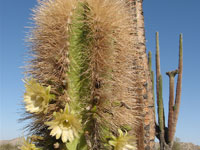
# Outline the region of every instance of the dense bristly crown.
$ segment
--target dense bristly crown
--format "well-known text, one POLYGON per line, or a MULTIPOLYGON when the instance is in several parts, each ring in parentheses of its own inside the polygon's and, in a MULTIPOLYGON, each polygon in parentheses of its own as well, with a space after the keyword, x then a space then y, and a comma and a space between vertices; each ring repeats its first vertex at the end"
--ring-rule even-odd
POLYGON ((98 149, 109 150, 117 146, 119 141, 123 141, 119 150, 130 149, 135 149, 134 142, 126 141, 127 137, 131 138, 134 134, 137 126, 137 120, 141 113, 137 111, 140 106, 131 94, 132 81, 133 81, 131 69, 132 63, 132 59, 135 54, 133 47, 132 24, 133 24, 127 8, 127 4, 123 1, 115 0, 46 0, 39 1, 39 5, 32 11, 34 12, 33 19, 35 25, 32 29, 28 39, 30 43, 30 53, 31 59, 28 64, 27 69, 27 73, 31 78, 27 85, 27 90, 25 94, 25 104, 27 111, 27 116, 23 119, 28 119, 32 118, 33 121, 31 125, 27 126, 31 133, 45 137, 42 141, 37 142, 38 145, 46 149, 56 147, 72 150, 71 147, 79 149, 98 149), (117 137, 118 134, 120 138, 114 138, 113 142, 109 141, 110 137, 117 137), (34 92, 40 89, 40 92, 34 92))

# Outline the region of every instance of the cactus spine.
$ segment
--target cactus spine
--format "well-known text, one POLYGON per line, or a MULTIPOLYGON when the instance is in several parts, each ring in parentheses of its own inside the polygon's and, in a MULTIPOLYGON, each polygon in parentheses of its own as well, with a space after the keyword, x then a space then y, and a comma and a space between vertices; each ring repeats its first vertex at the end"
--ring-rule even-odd
POLYGON ((158 115, 158 123, 156 129, 157 133, 157 138, 159 139, 160 143, 160 149, 163 150, 168 150, 172 149, 173 143, 176 127, 178 116, 180 105, 181 88, 182 82, 182 77, 183 59, 182 38, 182 34, 180 34, 179 51, 179 66, 177 70, 168 72, 166 73, 169 77, 169 103, 168 125, 168 127, 165 127, 165 121, 164 110, 162 94, 162 77, 160 73, 160 63, 159 48, 159 44, 158 33, 156 33, 156 73, 157 95, 158 115), (174 79, 176 75, 177 74, 178 74, 178 78, 176 91, 176 95, 175 102, 174 101, 174 79))
POLYGON ((142 106, 136 102, 130 91, 133 80, 131 70, 132 58, 135 52, 132 49, 133 45, 132 28, 132 21, 125 2, 116 0, 86 0, 82 1, 72 0, 46 0, 44 1, 39 1, 39 5, 34 11, 33 19, 36 26, 32 29, 30 38, 31 48, 31 59, 27 71, 30 76, 31 80, 27 79, 27 84, 30 89, 25 95, 26 116, 24 119, 32 119, 33 123, 28 126, 31 135, 43 136, 42 140, 35 142, 36 145, 44 149, 85 150, 96 149, 109 150, 113 149, 120 150, 127 148, 131 149, 135 149, 136 145, 134 136, 139 125, 137 121, 140 117, 140 113, 134 110, 142 106), (38 87, 41 91, 31 88, 38 87), (45 109, 38 111, 40 107, 45 109))

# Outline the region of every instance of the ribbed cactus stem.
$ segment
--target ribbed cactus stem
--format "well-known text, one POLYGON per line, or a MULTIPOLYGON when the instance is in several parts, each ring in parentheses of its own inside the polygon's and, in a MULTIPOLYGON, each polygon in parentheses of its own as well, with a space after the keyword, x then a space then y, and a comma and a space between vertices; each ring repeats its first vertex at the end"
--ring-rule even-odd
POLYGON ((164 134, 165 122, 164 109, 163 105, 162 90, 162 78, 160 68, 160 58, 159 41, 159 34, 160 33, 156 32, 156 90, 157 98, 158 114, 158 122, 160 130, 159 137, 160 135, 160 139, 158 140, 162 141, 160 143, 161 145, 159 146, 163 147, 164 141, 164 134))
POLYGON ((168 141, 167 141, 168 143, 173 142, 173 134, 174 122, 173 118, 174 112, 174 79, 176 75, 178 72, 178 70, 176 70, 174 71, 169 72, 165 73, 169 76, 169 92, 170 90, 169 97, 169 107, 168 122, 168 141))
POLYGON ((184 35, 180 34, 179 45, 179 60, 178 75, 176 90, 175 106, 174 107, 174 122, 173 135, 173 139, 175 134, 176 128, 176 126, 178 118, 179 111, 180 107, 181 97, 182 79, 183 67, 183 36, 184 35))
MULTIPOLYGON (((160 140, 163 141, 164 141, 164 127, 165 129, 164 120, 164 109, 163 105, 162 90, 162 77, 160 74, 159 79, 159 92, 158 107, 158 119, 160 131, 160 140)), ((162 141, 161 144, 164 144, 162 141)), ((164 145, 160 145, 161 147, 164 145)))
POLYGON ((158 106, 158 111, 159 123, 161 132, 162 132, 164 127, 163 120, 163 105, 162 90, 162 77, 160 74, 159 79, 159 98, 158 103, 159 101, 158 106))
MULTIPOLYGON (((141 146, 136 141, 131 139, 136 135, 141 137, 143 145, 145 136, 137 130, 143 122, 143 98, 146 99, 145 91, 143 89, 143 75, 146 79, 146 67, 141 71, 142 66, 137 68, 138 74, 131 67, 143 63, 138 58, 137 50, 132 48, 139 42, 135 38, 132 17, 123 1, 113 0, 45 0, 43 1, 38 1, 39 4, 34 11, 33 18, 35 25, 32 30, 30 39, 31 45, 31 61, 27 71, 29 75, 33 76, 35 82, 31 83, 31 90, 27 89, 25 96, 25 103, 30 103, 35 106, 26 107, 28 111, 28 115, 25 119, 32 119, 33 123, 28 126, 31 133, 38 135, 44 136, 44 140, 35 144, 42 145, 42 149, 52 149, 73 150, 77 149, 84 150, 101 149, 105 150, 118 149, 118 145, 122 143, 121 149, 131 148, 132 149, 141 146), (109 139, 112 135, 118 137, 124 135, 122 140, 118 140, 114 136, 114 143, 109 139), (120 129, 123 125, 130 126, 128 133, 120 129), (36 103, 40 103, 41 107, 46 109, 40 112, 36 103), (36 98, 32 98, 32 88, 37 90, 33 92, 36 98), (38 100, 38 97, 44 100, 44 104, 38 100), (113 106, 114 103, 121 103, 117 106, 113 106)), ((143 126, 141 126, 142 132, 144 132, 143 126)))
POLYGON ((154 73, 155 72, 151 71, 151 75, 152 85, 153 99, 154 103, 154 117, 155 115, 154 119, 156 124, 157 124, 156 121, 156 111, 155 104, 156 106, 155 101, 155 96, 154 83, 154 73))
POLYGON ((88 38, 87 38, 89 30, 87 26, 84 22, 84 5, 83 3, 79 3, 73 15, 72 23, 70 31, 69 54, 69 59, 70 63, 69 68, 68 74, 67 72, 69 82, 68 89, 68 94, 70 98, 71 104, 71 108, 72 106, 74 110, 80 111, 81 108, 83 108, 83 105, 86 105, 89 99, 90 95, 90 86, 91 84, 89 78, 89 72, 87 72, 89 64, 88 51, 87 47, 88 43, 88 38))
MULTIPOLYGON (((156 32, 156 83, 157 95, 158 115, 158 125, 156 129, 158 137, 160 141, 160 149, 163 150, 168 149, 172 149, 174 137, 176 129, 176 127, 180 105, 181 92, 182 80, 183 59, 183 53, 182 38, 182 34, 180 34, 179 49, 179 65, 178 70, 171 71, 166 73, 169 77, 169 104, 168 123, 168 128, 165 127, 165 117, 162 94, 162 77, 160 73, 160 66, 159 37, 158 32, 156 32), (178 79, 176 87, 176 97, 174 101, 174 82, 176 74, 178 74, 178 79)), ((153 76, 153 72, 151 75, 153 76)), ((149 58, 150 60, 150 55, 149 58)))
POLYGON ((160 58, 159 43, 159 34, 160 33, 156 32, 156 84, 157 98, 157 102, 158 104, 159 96, 159 83, 160 69, 160 58))
POLYGON ((152 55, 151 51, 149 51, 148 56, 148 60, 149 70, 151 74, 152 88, 153 93, 154 107, 155 105, 155 100, 154 87, 154 72, 152 70, 152 55))
POLYGON ((152 54, 150 50, 148 53, 148 60, 149 70, 151 73, 152 69, 152 54))
POLYGON ((150 50, 148 53, 148 62, 149 68, 151 75, 152 86, 153 98, 154 104, 154 108, 155 122, 156 120, 155 107, 155 99, 154 86, 154 72, 152 70, 152 54, 150 50))

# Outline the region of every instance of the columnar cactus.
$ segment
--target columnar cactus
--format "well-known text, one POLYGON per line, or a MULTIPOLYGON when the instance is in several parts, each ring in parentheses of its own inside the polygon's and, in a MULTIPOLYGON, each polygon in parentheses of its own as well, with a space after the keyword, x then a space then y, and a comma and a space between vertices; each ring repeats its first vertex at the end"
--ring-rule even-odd
POLYGON ((109 150, 113 149, 118 150, 132 150, 137 148, 135 136, 138 137, 136 129, 139 128, 142 110, 142 106, 138 100, 136 100, 131 92, 133 89, 132 65, 135 52, 133 49, 134 45, 133 32, 133 22, 125 1, 113 0, 45 0, 39 2, 39 4, 34 10, 33 20, 35 24, 29 37, 31 59, 27 68, 28 78, 25 80, 26 92, 24 96, 24 102, 27 116, 23 119, 32 119, 32 123, 27 126, 31 135, 43 136, 43 139, 35 142, 36 146, 45 149, 84 150, 109 150))
POLYGON ((162 77, 160 71, 160 58, 158 33, 156 33, 156 86, 157 92, 158 118, 158 123, 156 123, 157 138, 159 139, 160 143, 160 149, 163 150, 171 150, 173 145, 173 143, 178 117, 179 110, 180 104, 181 93, 182 79, 183 61, 182 34, 180 34, 179 53, 179 66, 177 70, 168 72, 166 73, 169 77, 170 80, 169 85, 169 106, 168 123, 168 127, 165 126, 164 106, 163 105, 162 86, 162 77), (178 75, 178 79, 176 89, 176 94, 175 103, 174 100, 174 79, 176 75, 177 73, 178 75))

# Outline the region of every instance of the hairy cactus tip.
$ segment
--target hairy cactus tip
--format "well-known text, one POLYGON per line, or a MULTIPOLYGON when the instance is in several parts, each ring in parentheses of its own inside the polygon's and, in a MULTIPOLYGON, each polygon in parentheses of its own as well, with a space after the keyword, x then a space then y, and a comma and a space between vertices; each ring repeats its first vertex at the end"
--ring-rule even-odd
POLYGON ((25 82, 26 93, 25 91, 24 97, 25 107, 27 111, 31 113, 35 113, 37 114, 43 112, 43 113, 47 113, 48 105, 50 101, 54 98, 54 95, 50 93, 51 87, 52 86, 45 87, 40 84, 34 79, 33 78, 31 79, 27 79, 23 82, 25 82))
POLYGON ((75 115, 73 111, 70 111, 69 105, 67 103, 64 110, 65 111, 61 110, 60 112, 54 112, 54 120, 47 122, 44 123, 48 126, 50 127, 47 129, 51 130, 50 136, 56 136, 56 140, 57 139, 61 138, 63 143, 70 142, 72 142, 74 139, 79 137, 79 133, 81 132, 81 120, 75 115))

